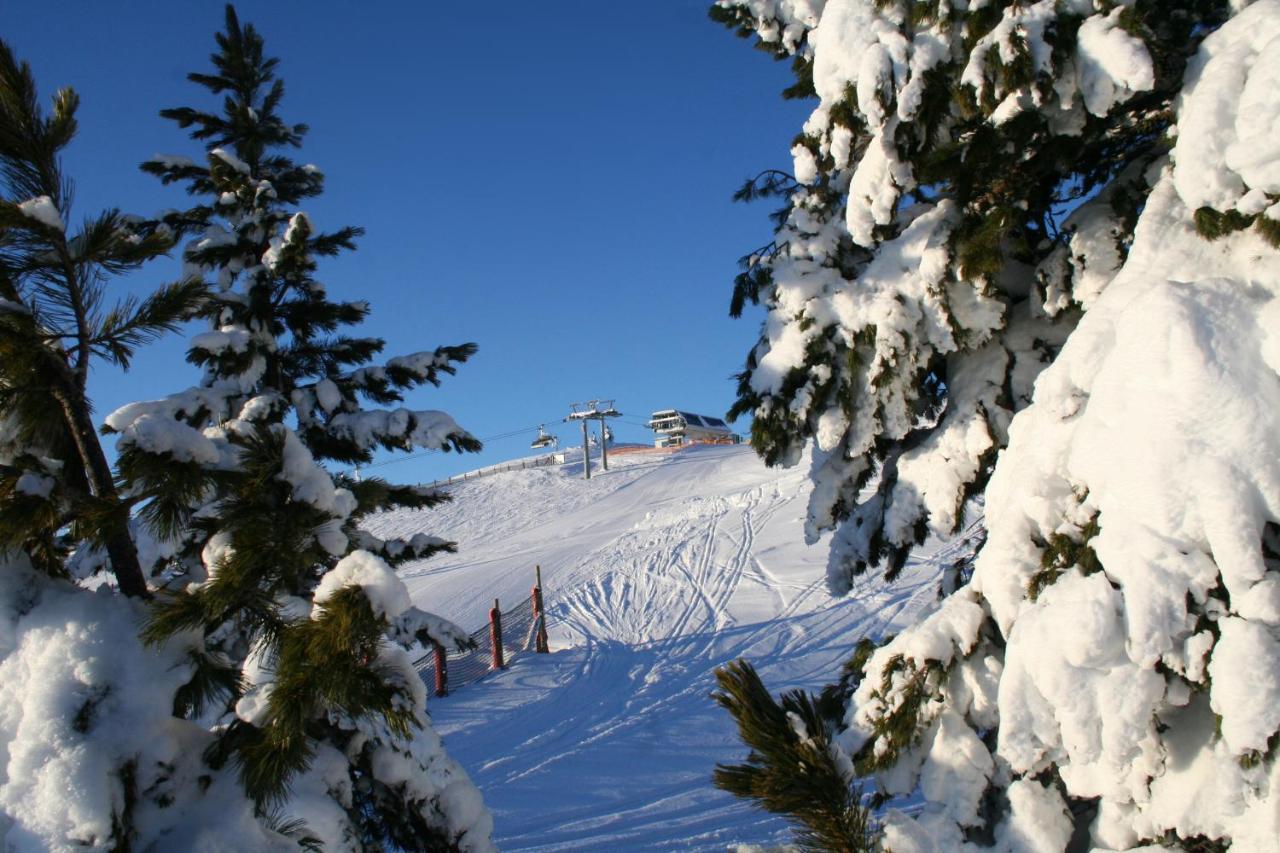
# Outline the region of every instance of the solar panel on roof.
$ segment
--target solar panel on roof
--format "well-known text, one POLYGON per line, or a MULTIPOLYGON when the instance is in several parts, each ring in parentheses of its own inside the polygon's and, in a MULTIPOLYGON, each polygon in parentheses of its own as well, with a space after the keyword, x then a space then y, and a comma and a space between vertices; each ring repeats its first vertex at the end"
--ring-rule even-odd
POLYGON ((726 423, 723 419, 709 417, 703 417, 705 422, 709 427, 728 428, 726 423))

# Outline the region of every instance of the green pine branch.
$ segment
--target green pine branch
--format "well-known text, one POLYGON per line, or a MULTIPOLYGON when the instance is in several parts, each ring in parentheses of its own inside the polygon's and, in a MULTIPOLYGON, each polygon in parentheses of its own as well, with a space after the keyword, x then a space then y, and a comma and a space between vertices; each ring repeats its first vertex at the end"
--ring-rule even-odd
POLYGON ((154 342, 167 333, 176 331, 201 308, 208 294, 208 285, 197 279, 186 279, 181 281, 161 286, 141 300, 131 297, 124 299, 102 318, 91 340, 94 350, 113 363, 127 369, 133 354, 138 347, 154 342))
POLYGON ((713 779, 716 786, 789 820, 795 829, 797 845, 801 850, 858 852, 874 850, 878 833, 870 809, 862 803, 861 788, 843 775, 833 759, 831 737, 833 710, 801 691, 791 691, 776 702, 750 664, 740 659, 715 671, 719 690, 712 697, 733 716, 742 740, 751 750, 743 764, 717 765, 713 779))

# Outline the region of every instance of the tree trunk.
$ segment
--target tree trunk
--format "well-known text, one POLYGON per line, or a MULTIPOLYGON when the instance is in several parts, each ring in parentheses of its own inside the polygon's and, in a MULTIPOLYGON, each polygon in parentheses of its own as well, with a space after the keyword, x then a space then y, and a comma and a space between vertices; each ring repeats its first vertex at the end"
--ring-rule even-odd
MULTIPOLYGON (((54 389, 53 393, 63 410, 66 425, 73 439, 92 494, 98 498, 118 506, 120 502, 106 458, 93 427, 87 404, 83 397, 63 389, 54 389)), ((104 533, 106 549, 120 590, 128 596, 148 597, 149 593, 139 560, 136 547, 128 528, 127 516, 113 514, 104 533)))

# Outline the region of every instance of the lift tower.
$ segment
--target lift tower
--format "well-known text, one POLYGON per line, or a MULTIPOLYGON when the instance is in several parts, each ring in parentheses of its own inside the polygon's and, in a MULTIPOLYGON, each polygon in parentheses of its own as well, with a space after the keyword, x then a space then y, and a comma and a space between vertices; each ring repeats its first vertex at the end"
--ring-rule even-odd
POLYGON ((584 479, 590 479, 589 441, 588 436, 588 421, 596 420, 600 426, 601 461, 603 470, 608 470, 606 431, 605 419, 622 415, 614 406, 614 400, 589 400, 584 403, 571 403, 571 413, 565 418, 565 422, 580 421, 582 425, 584 470, 584 479))

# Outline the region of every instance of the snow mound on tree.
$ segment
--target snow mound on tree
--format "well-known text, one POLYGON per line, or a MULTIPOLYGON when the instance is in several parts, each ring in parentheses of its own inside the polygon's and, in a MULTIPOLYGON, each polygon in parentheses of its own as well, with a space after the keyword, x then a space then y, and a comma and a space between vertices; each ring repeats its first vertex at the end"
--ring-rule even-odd
POLYGON ((15 852, 80 849, 109 849, 122 842, 141 848, 223 851, 297 849, 293 840, 263 827, 233 773, 211 769, 200 757, 213 738, 202 726, 172 716, 173 695, 190 674, 183 649, 173 642, 155 650, 138 641, 141 606, 108 591, 93 593, 38 576, 23 559, 0 561, 0 847, 15 852), (115 838, 124 810, 132 809, 137 838, 115 838))
POLYGON ((1280 84, 1280 24, 1273 4, 1265 1, 1247 13, 1251 26, 1246 30, 1235 29, 1230 37, 1207 40, 1188 72, 1195 84, 1185 90, 1180 113, 1197 116, 1194 122, 1180 122, 1174 160, 1187 166, 1177 171, 1174 179, 1181 199, 1193 211, 1205 205, 1223 212, 1236 208, 1247 216, 1260 212, 1257 206, 1270 194, 1269 206, 1280 191, 1280 138, 1275 131, 1280 124, 1280 101, 1275 94, 1280 84))

